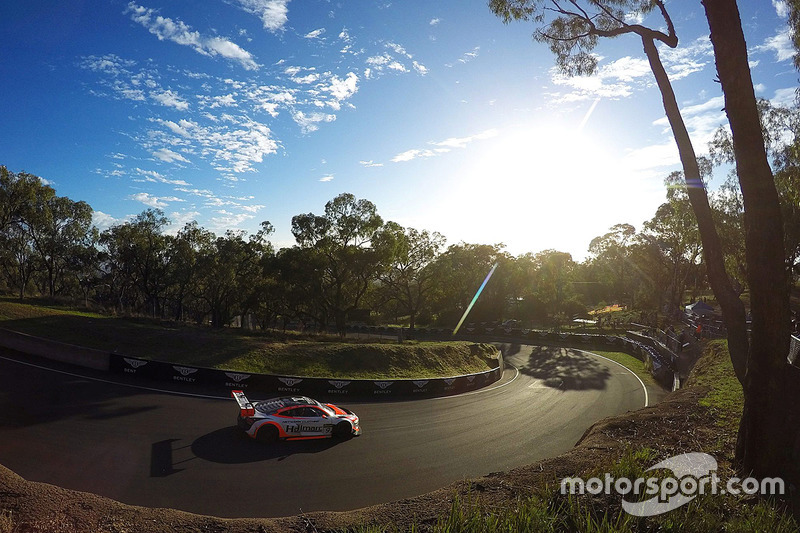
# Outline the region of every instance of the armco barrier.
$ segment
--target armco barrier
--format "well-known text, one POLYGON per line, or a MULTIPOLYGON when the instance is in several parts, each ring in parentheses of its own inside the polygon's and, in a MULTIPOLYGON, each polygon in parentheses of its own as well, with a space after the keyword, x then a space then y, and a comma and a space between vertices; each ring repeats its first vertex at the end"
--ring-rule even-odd
POLYGON ((49 340, 6 329, 0 328, 0 346, 12 350, 79 366, 105 371, 109 371, 109 358, 107 352, 49 340))
POLYGON ((481 373, 443 378, 379 380, 335 379, 269 375, 204 368, 143 359, 116 354, 110 354, 110 371, 144 379, 195 384, 205 388, 220 391, 240 389, 250 393, 273 396, 286 395, 305 395, 322 398, 359 399, 409 399, 452 395, 478 389, 497 381, 502 377, 504 365, 501 353, 496 368, 481 373))
MULTIPOLYGON (((657 381, 670 390, 674 388, 675 370, 673 362, 668 360, 653 347, 634 339, 612 335, 577 333, 568 333, 512 328, 495 327, 489 328, 467 327, 461 329, 455 339, 477 342, 511 342, 523 344, 528 343, 586 349, 623 351, 642 361, 657 381)), ((450 330, 420 328, 414 330, 414 337, 418 339, 437 340, 453 339, 450 330)), ((390 334, 400 332, 396 327, 390 334)))

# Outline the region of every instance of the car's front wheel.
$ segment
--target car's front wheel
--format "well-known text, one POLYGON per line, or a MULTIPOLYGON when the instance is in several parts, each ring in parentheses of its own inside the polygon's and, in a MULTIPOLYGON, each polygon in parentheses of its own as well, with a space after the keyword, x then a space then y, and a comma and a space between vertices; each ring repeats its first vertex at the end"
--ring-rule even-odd
POLYGON ((278 439, 278 431, 276 427, 270 424, 266 424, 258 428, 256 435, 256 439, 260 442, 265 443, 275 443, 278 439))
POLYGON ((334 437, 342 439, 348 438, 352 437, 352 426, 349 422, 345 421, 340 421, 334 428, 333 433, 334 437))

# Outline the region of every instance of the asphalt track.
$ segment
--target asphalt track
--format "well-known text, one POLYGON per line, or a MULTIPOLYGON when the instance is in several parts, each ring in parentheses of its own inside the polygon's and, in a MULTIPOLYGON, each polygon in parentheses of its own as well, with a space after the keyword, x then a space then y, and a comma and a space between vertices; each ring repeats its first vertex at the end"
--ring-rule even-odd
POLYGON ((115 377, 38 360, 0 351, 0 463, 27 479, 103 495, 128 504, 171 508, 223 517, 276 517, 321 510, 347 510, 422 494, 461 479, 489 474, 557 455, 571 448, 590 425, 601 418, 644 407, 648 393, 637 377, 621 365, 601 357, 566 349, 505 345, 506 361, 511 364, 500 381, 484 390, 446 398, 402 402, 342 403, 360 415, 364 435, 345 441, 304 441, 263 445, 240 436, 234 426, 238 409, 233 400, 204 397, 200 391, 183 390, 196 396, 157 391, 164 384, 147 384, 152 390, 107 381, 115 377))

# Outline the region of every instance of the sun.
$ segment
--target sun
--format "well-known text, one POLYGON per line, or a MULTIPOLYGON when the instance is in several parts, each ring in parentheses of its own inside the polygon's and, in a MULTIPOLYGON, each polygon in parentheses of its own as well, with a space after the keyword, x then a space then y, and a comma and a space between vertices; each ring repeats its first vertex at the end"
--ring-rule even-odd
POLYGON ((604 152, 601 143, 574 128, 569 129, 558 125, 543 123, 506 128, 477 148, 460 168, 454 180, 453 193, 441 215, 443 224, 452 227, 456 234, 473 235, 473 240, 488 243, 504 242, 512 250, 538 251, 546 247, 557 247, 574 234, 576 227, 584 225, 593 212, 604 210, 604 198, 614 194, 613 166, 604 152))

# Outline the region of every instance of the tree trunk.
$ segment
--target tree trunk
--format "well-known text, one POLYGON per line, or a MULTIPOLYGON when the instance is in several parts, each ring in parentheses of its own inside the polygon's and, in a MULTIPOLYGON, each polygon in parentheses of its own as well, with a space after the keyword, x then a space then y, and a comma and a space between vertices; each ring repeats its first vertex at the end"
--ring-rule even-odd
POLYGON ((779 476, 798 481, 798 462, 792 460, 800 433, 800 403, 797 399, 800 383, 789 370, 786 360, 789 349, 790 323, 789 290, 785 266, 782 215, 773 176, 768 163, 738 8, 735 0, 703 0, 711 32, 718 74, 725 100, 725 108, 731 127, 737 172, 743 197, 746 257, 751 301, 752 331, 744 389, 745 405, 740 427, 737 454, 744 473, 758 477, 779 476))
POLYGON ((724 257, 721 242, 715 226, 705 187, 702 180, 693 146, 678 106, 672 87, 653 40, 642 36, 643 45, 662 97, 664 108, 677 145, 684 173, 688 196, 697 221, 703 247, 703 255, 709 282, 723 313, 723 320, 728 332, 729 351, 736 375, 740 382, 744 383, 748 348, 745 307, 732 287, 724 265, 724 257))

